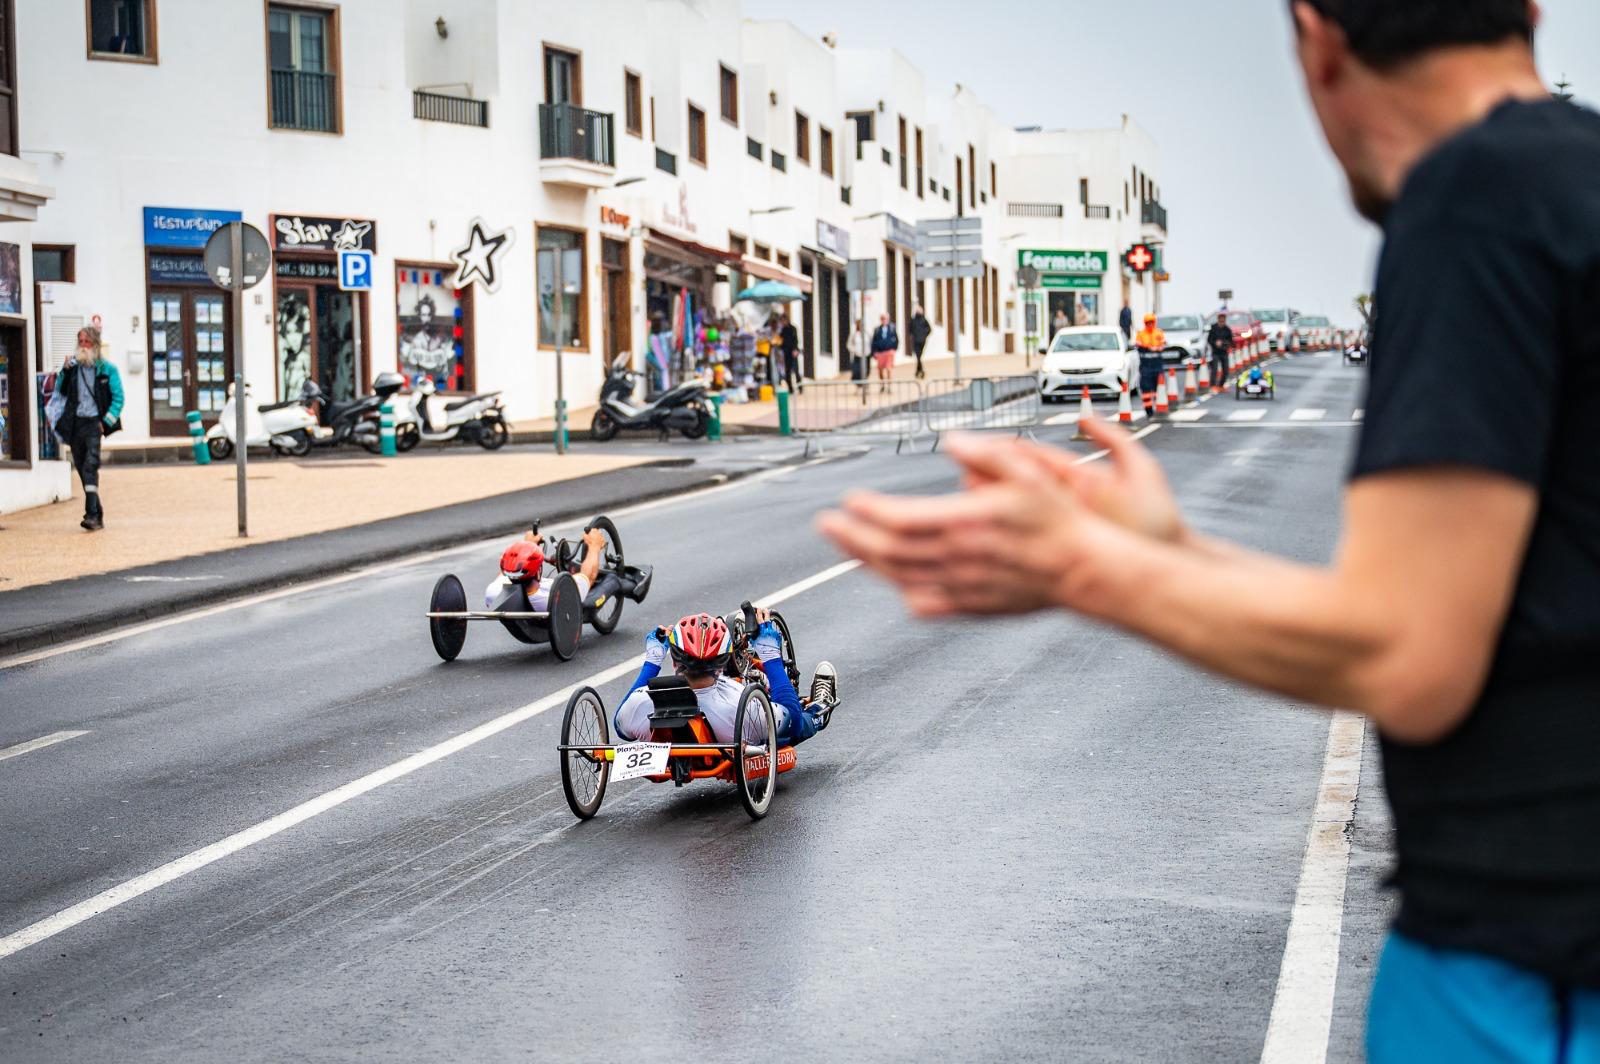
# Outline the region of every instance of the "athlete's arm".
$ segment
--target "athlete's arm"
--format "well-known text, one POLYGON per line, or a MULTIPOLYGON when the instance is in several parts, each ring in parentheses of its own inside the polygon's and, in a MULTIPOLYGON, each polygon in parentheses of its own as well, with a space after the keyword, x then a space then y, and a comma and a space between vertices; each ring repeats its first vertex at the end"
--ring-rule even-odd
POLYGON ((645 652, 640 671, 628 691, 629 695, 645 686, 659 674, 668 652, 667 645, 660 635, 658 629, 652 629, 645 638, 645 652))

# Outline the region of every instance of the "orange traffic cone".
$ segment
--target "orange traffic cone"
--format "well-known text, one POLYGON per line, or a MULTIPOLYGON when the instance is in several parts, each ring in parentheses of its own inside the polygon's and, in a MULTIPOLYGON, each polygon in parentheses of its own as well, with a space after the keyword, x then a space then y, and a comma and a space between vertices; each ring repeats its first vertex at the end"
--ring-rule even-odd
POLYGON ((1133 419, 1130 397, 1129 383, 1125 381, 1122 386, 1118 401, 1118 422, 1125 425, 1132 423, 1133 419))
POLYGON ((1193 363, 1189 363, 1186 368, 1184 387, 1184 398, 1191 403, 1197 398, 1198 390, 1196 372, 1193 363))
POLYGON ((1211 392, 1216 390, 1211 380, 1210 369, 1210 362, 1205 362, 1201 364, 1199 375, 1199 388, 1202 393, 1211 392))
POLYGON ((1168 375, 1168 401, 1170 409, 1177 409, 1181 404, 1178 374, 1175 369, 1168 375))
POLYGON ((1084 386, 1081 394, 1080 411, 1075 434, 1073 438, 1074 441, 1084 441, 1089 439, 1083 427, 1087 420, 1093 417, 1093 407, 1088 387, 1084 386))
POLYGON ((1160 415, 1165 415, 1169 413, 1169 408, 1167 398, 1167 390, 1166 375, 1163 371, 1158 380, 1155 396, 1155 414, 1160 415))

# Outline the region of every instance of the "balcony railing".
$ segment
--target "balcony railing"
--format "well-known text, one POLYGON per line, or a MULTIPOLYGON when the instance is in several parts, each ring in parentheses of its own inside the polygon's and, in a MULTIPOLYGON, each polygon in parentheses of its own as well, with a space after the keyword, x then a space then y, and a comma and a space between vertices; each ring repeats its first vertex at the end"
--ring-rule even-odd
POLYGON ((609 167, 614 166, 614 123, 612 114, 587 110, 570 104, 539 104, 540 152, 543 159, 572 159, 609 167))
POLYGON ((1162 230, 1167 231, 1168 211, 1157 201, 1152 200, 1143 203, 1141 215, 1142 223, 1155 226, 1162 230))
POLYGON ((1012 202, 1007 204, 1007 215, 1013 217, 1054 218, 1064 217, 1064 209, 1062 205, 1057 203, 1022 203, 1012 202))
POLYGON ((1111 216, 1111 208, 1107 205, 1098 205, 1084 204, 1084 210, 1085 218, 1091 220, 1110 220, 1111 216))
POLYGON ((487 128, 489 124, 487 101, 415 90, 413 94, 414 106, 414 118, 425 120, 487 128))
POLYGON ((272 125, 277 128, 338 133, 336 99, 336 75, 330 73, 275 69, 270 72, 272 125))

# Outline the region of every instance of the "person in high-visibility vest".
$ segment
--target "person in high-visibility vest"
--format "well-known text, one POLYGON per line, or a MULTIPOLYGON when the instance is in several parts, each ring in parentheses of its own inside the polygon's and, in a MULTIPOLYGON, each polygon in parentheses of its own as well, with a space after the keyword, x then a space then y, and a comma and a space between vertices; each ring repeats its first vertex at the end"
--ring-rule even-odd
POLYGON ((1166 346, 1165 332, 1157 327, 1155 314, 1145 314, 1144 327, 1134 338, 1134 345, 1139 354, 1141 398, 1147 417, 1154 415, 1155 395, 1164 366, 1163 352, 1166 346))

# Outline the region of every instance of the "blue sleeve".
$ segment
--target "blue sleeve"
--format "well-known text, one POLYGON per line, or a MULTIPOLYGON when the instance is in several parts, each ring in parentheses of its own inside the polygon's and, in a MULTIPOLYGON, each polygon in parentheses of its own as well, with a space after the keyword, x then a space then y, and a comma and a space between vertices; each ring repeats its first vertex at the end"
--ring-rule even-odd
POLYGON ((645 661, 642 666, 640 672, 624 697, 643 687, 659 674, 661 666, 656 663, 645 661))
POLYGON ((784 708, 784 721, 779 724, 779 732, 790 742, 799 742, 810 737, 816 730, 814 722, 804 713, 798 695, 791 682, 781 658, 761 663, 761 667, 768 680, 769 689, 773 703, 784 708))
POLYGON ((124 406, 125 396, 120 373, 115 365, 108 362, 106 364, 108 382, 111 398, 110 408, 103 413, 103 420, 109 424, 119 418, 124 406))

